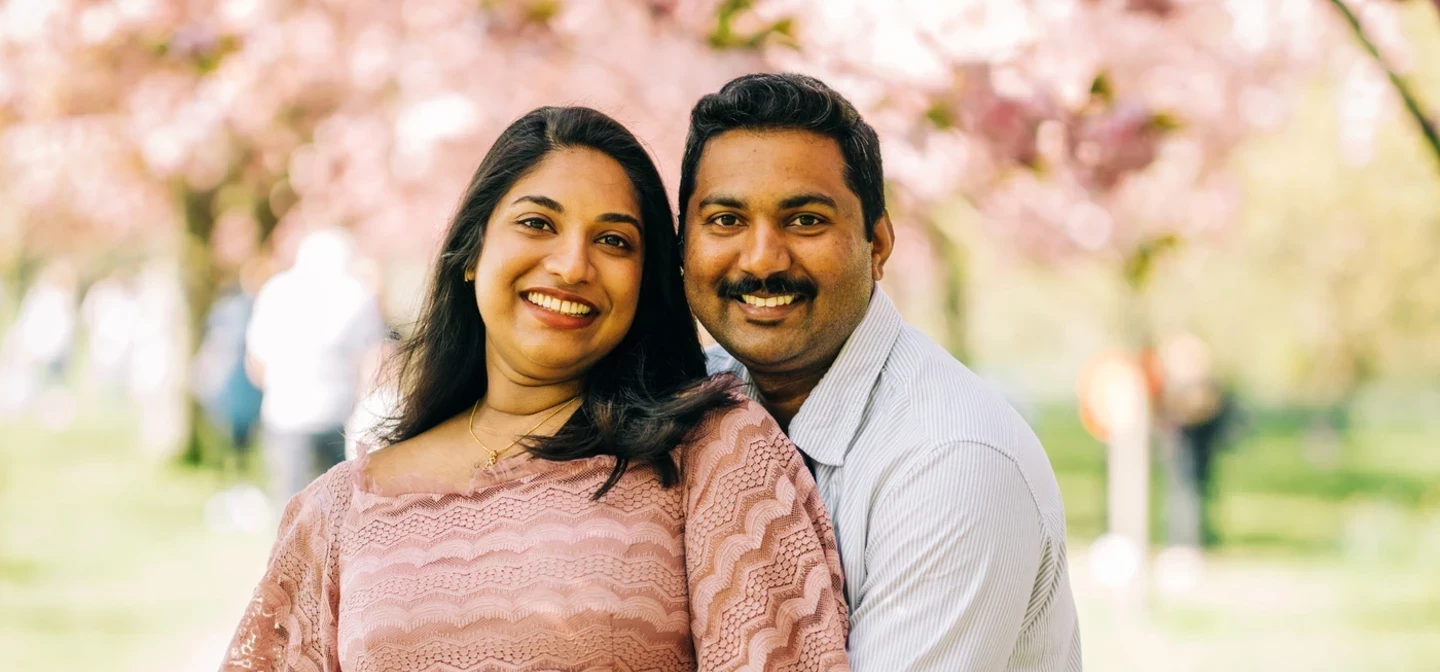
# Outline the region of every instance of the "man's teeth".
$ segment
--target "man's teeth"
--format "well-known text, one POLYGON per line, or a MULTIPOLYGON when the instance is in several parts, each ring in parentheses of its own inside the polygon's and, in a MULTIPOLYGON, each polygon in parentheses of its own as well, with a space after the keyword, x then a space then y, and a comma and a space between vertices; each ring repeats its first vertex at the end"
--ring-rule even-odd
POLYGON ((530 292, 525 297, 528 301, 553 312, 576 317, 588 315, 593 310, 590 306, 573 302, 561 300, 551 296, 536 292, 530 292))
POLYGON ((788 305, 795 301, 796 295, 786 295, 767 297, 762 297, 751 295, 741 295, 742 301, 750 305, 760 307, 774 307, 788 305))

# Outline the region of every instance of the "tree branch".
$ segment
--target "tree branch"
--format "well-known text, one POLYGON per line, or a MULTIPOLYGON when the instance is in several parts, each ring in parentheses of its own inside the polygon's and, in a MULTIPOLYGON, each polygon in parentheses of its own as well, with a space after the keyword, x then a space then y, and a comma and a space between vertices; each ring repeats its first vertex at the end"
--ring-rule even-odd
MULTIPOLYGON (((1387 75, 1393 87, 1401 97, 1409 114, 1419 128, 1436 160, 1440 164, 1440 132, 1437 132, 1436 125, 1427 115, 1424 108, 1414 94, 1409 85, 1388 63, 1365 31, 1357 16, 1344 0, 1331 0, 1331 4, 1337 8, 1347 21, 1356 37, 1387 75)), ((1432 0, 1432 1, 1440 11, 1440 0, 1432 0)))

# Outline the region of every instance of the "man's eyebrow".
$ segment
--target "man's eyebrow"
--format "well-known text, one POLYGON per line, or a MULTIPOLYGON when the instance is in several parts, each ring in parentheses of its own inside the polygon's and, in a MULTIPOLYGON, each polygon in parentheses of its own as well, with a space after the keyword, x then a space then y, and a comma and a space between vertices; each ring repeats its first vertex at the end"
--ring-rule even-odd
POLYGON ((699 203, 700 208, 713 205, 737 209, 745 209, 747 206, 743 201, 733 196, 725 195, 721 194, 708 196, 699 203))
POLYGON ((798 208, 808 205, 818 204, 826 206, 833 210, 838 210, 838 207, 834 199, 821 193, 804 193, 788 197, 779 202, 779 209, 786 210, 798 208))
POLYGON ((598 217, 598 221, 605 223, 628 223, 634 226, 638 230, 643 231, 643 227, 640 221, 631 215, 622 213, 611 212, 603 214, 598 217))
POLYGON ((564 213, 564 207, 558 202, 548 197, 541 195, 527 195, 517 198, 512 205, 524 202, 530 202, 552 210, 558 213, 564 213))

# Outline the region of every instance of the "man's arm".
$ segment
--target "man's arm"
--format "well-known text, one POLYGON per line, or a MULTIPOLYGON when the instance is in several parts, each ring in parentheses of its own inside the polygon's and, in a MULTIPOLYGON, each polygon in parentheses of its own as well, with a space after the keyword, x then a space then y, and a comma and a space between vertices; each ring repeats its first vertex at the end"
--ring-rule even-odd
POLYGON ((985 444, 962 442, 940 446, 911 459, 879 493, 872 508, 866 554, 867 575, 858 590, 849 643, 855 672, 997 672, 1005 670, 1033 603, 1040 606, 1048 597, 1037 592, 1037 576, 1045 560, 1046 540, 1038 508, 1020 468, 1009 456, 985 444))

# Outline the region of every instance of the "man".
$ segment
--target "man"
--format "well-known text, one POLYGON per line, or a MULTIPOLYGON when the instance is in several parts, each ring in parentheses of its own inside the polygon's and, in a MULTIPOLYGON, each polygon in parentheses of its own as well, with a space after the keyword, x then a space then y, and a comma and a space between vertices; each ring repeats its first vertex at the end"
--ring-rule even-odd
POLYGON ((885 211, 879 139, 847 100, 818 80, 789 73, 741 76, 695 105, 683 162, 679 199, 687 298, 698 319, 723 348, 711 349, 711 371, 733 371, 780 422, 811 465, 836 527, 852 620, 850 651, 856 672, 1080 670, 1079 632, 1067 573, 1063 505, 1049 461, 1032 431, 998 394, 903 319, 877 284, 894 244, 894 229, 885 211))
POLYGON ((368 362, 378 355, 386 330, 374 293, 351 268, 355 257, 352 238, 340 229, 324 229, 308 234, 299 247, 293 267, 274 276, 259 291, 247 331, 247 371, 264 393, 260 408, 263 448, 274 503, 279 507, 332 466, 346 459, 342 426, 349 417, 368 362))

